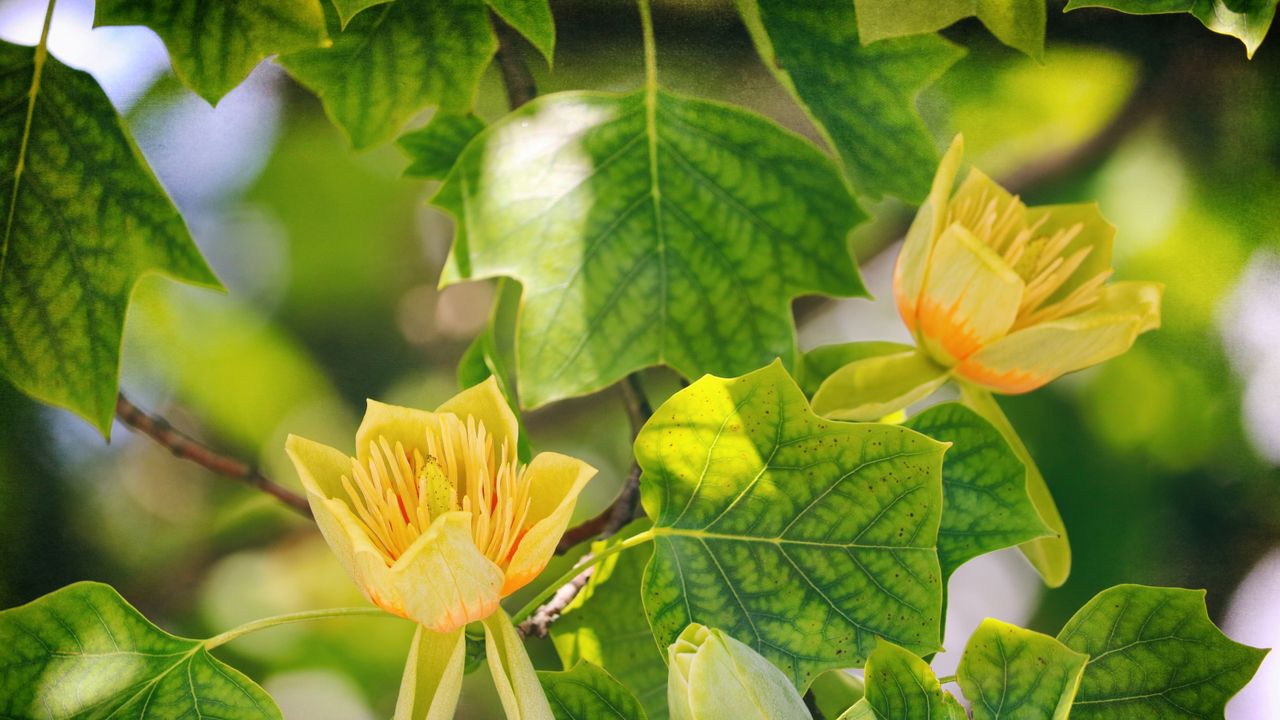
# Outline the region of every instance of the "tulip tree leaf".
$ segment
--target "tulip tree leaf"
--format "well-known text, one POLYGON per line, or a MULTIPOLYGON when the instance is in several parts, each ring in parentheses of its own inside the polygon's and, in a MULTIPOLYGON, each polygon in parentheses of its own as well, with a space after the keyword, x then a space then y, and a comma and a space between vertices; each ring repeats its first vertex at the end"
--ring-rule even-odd
MULTIPOLYGON (((570 668, 585 662, 601 666, 633 692, 651 720, 662 720, 668 717, 667 694, 668 671, 663 655, 650 630, 641 599, 641 578, 648 559, 645 553, 633 550, 611 556, 599 565, 586 585, 551 628, 551 636, 564 667, 570 668)), ((610 540, 593 544, 593 552, 601 552, 610 540)), ((632 525, 614 537, 621 538, 634 534, 632 525)))
POLYGON ((556 36, 554 20, 548 0, 486 0, 488 6, 507 23, 528 39, 550 64, 553 60, 556 36))
POLYGON ((521 399, 526 408, 600 389, 643 367, 665 363, 686 376, 743 374, 780 356, 790 366, 797 356, 790 299, 799 294, 860 295, 865 292, 846 245, 847 232, 864 216, 847 191, 834 165, 812 145, 761 117, 736 108, 655 91, 623 95, 577 92, 542 96, 489 127, 469 144, 433 202, 455 215, 460 227, 443 282, 505 275, 520 279, 525 289, 516 346, 521 399))
POLYGON ((1226 702, 1249 681, 1268 651, 1242 645, 1227 638, 1208 618, 1203 591, 1123 585, 1103 591, 1087 603, 1067 623, 1057 638, 1067 647, 1090 656, 1071 713, 1072 720, 1130 720, 1223 717, 1226 702))
POLYGON ((932 83, 964 53, 960 48, 936 35, 898 39, 863 47, 860 43, 854 8, 850 0, 738 0, 740 10, 765 64, 798 101, 825 140, 837 153, 856 192, 874 198, 886 193, 914 202, 923 198, 929 189, 938 157, 934 141, 914 105, 919 90, 932 83))
POLYGON ((302 51, 280 57, 280 63, 300 82, 318 94, 328 115, 345 131, 355 149, 365 148, 393 137, 415 114, 434 104, 446 112, 465 112, 472 107, 480 78, 497 48, 483 0, 397 0, 359 12, 333 40, 332 47, 302 51))
POLYGON ((538 675, 556 720, 645 720, 646 714, 633 694, 606 671, 588 662, 580 661, 569 670, 558 672, 539 671, 538 675))
POLYGON ((1081 8, 1106 8, 1132 14, 1151 14, 1190 13, 1209 29, 1214 32, 1235 37, 1245 44, 1247 55, 1251 58, 1266 36, 1277 11, 1277 0, 1244 0, 1237 2, 1226 0, 1069 0, 1065 12, 1081 8))
POLYGON ((442 115, 433 118, 425 127, 403 135, 397 140, 397 144, 411 159, 411 164, 405 171, 405 175, 439 180, 446 176, 467 144, 485 128, 484 122, 473 115, 442 115))
POLYGON ((986 619, 972 635, 961 658, 957 674, 960 687, 973 706, 974 720, 1004 720, 1040 718, 1047 720, 1067 720, 1088 656, 1071 650, 1054 638, 992 619, 986 619))
POLYGON ((975 412, 957 403, 946 403, 930 408, 906 422, 906 426, 939 441, 952 443, 942 468, 944 500, 938 543, 938 552, 944 578, 948 578, 960 565, 977 556, 1050 534, 1031 501, 1026 489, 1026 468, 997 429, 975 412))
POLYGON ((863 43, 872 43, 889 38, 935 32, 963 18, 975 16, 1003 43, 1037 59, 1043 58, 1046 21, 1046 3, 1042 0, 855 0, 859 30, 863 43))
POLYGON ((338 14, 341 26, 345 28, 352 18, 369 7, 384 4, 392 0, 331 0, 338 14))
POLYGON ((807 396, 812 397, 827 378, 842 367, 856 361, 868 358, 896 354, 913 350, 913 346, 900 343, 883 341, 867 341, 827 345, 818 347, 803 353, 797 380, 807 396))
POLYGON ((23 606, 0 612, 0 668, 0 717, 15 718, 144 718, 217 717, 226 720, 280 719, 282 715, 270 697, 247 677, 211 656, 202 641, 175 637, 153 625, 107 585, 83 581, 63 588, 23 606))
POLYGON ((938 679, 926 662, 908 650, 888 642, 881 642, 870 655, 864 668, 865 702, 878 720, 904 720, 908 718, 964 718, 963 712, 955 702, 948 703, 949 694, 942 690, 938 679), (960 715, 954 716, 954 710, 959 710, 960 715))
POLYGON ((655 413, 637 438, 634 451, 642 470, 642 500, 647 514, 654 519, 655 550, 644 580, 644 604, 659 645, 669 644, 688 623, 700 623, 727 631, 780 667, 802 689, 822 670, 860 666, 882 637, 920 653, 938 651, 943 587, 937 553, 937 536, 942 505, 940 469, 945 446, 901 426, 828 421, 812 413, 802 393, 777 362, 736 380, 706 376, 670 398, 655 413))
POLYGON ((95 26, 144 25, 158 34, 169 50, 175 73, 184 84, 212 104, 242 82, 261 61, 271 55, 318 47, 328 42, 321 0, 273 0, 269 2, 244 2, 236 0, 96 0, 95 26))
POLYGON ((0 43, 0 102, 7 110, 0 120, 0 215, 6 222, 0 242, 0 372, 21 389, 39 400, 73 410, 107 433, 114 413, 122 332, 129 296, 139 276, 157 270, 174 278, 212 287, 220 286, 193 243, 179 213, 152 174, 105 94, 90 75, 69 68, 35 48, 0 43))

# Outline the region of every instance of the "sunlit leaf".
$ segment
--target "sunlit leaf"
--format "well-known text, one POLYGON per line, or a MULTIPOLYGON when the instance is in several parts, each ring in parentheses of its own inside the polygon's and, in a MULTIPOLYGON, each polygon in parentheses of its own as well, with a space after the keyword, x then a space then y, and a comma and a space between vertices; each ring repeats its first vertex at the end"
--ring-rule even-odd
POLYGON ((459 219, 459 231, 443 282, 505 275, 520 279, 525 291, 516 345, 521 401, 527 408, 598 390, 647 365, 667 364, 689 378, 705 373, 742 374, 780 357, 791 366, 797 354, 789 299, 804 293, 855 295, 865 293, 845 243, 848 230, 863 217, 832 163, 808 143, 760 117, 732 107, 656 92, 631 94, 565 93, 541 97, 489 127, 468 146, 434 201, 459 219))
POLYGON ((556 720, 645 720, 646 714, 632 693, 602 668, 588 662, 579 661, 569 670, 558 672, 539 671, 538 677, 545 691, 556 720))
POLYGON ((411 159, 411 164, 405 171, 405 175, 432 179, 444 179, 469 141, 485 128, 484 123, 473 115, 458 115, 438 114, 425 127, 401 136, 396 142, 411 159))
POLYGON ((971 637, 960 660, 957 676, 961 689, 972 704, 974 720, 1029 720, 1037 717, 1046 720, 1064 720, 1068 717, 1088 656, 1072 651, 1054 638, 992 619, 985 619, 971 637))
POLYGON ((1250 680, 1268 651, 1242 645, 1227 638, 1209 619, 1201 591, 1122 584, 1099 593, 1072 617, 1057 638, 1066 646, 1090 656, 1071 713, 1072 720, 1132 720, 1222 717, 1227 701, 1250 680))
POLYGON ((270 697, 260 687, 234 669, 212 657, 202 641, 175 637, 153 625, 107 585, 84 582, 68 586, 20 607, 0 612, 0 668, 0 716, 16 718, 148 718, 215 717, 231 720, 281 719, 281 714, 270 697))
POLYGON ((532 43, 550 64, 553 60, 556 37, 554 20, 548 0, 485 0, 491 9, 532 43))
POLYGON ((963 710, 953 701, 948 703, 949 694, 942 690, 938 679, 925 661, 909 651, 892 643, 881 642, 870 655, 864 669, 865 693, 864 701, 877 720, 898 720, 932 718, 947 719, 964 717, 963 710), (957 716, 953 714, 955 710, 961 713, 957 716))
POLYGON ((642 494, 645 511, 655 522, 656 548, 644 580, 644 604, 659 644, 669 644, 688 623, 700 623, 727 631, 779 666, 802 689, 822 670, 861 665, 881 637, 921 653, 938 651, 942 585, 936 545, 942 501, 940 470, 944 446, 911 430, 891 425, 840 423, 818 417, 778 362, 738 379, 703 377, 662 404, 636 440, 636 457, 643 469, 642 494))
POLYGON ((318 47, 328 42, 320 0, 273 0, 269 2, 243 2, 236 0, 97 0, 95 8, 95 26, 144 25, 156 32, 168 48, 175 72, 184 84, 211 103, 215 103, 245 79, 253 68, 270 55, 318 47))
POLYGON ((944 578, 948 578, 960 565, 977 556, 1007 547, 1011 547, 1049 533, 1027 494, 1025 467, 998 431, 978 414, 958 403, 945 403, 928 409, 907 421, 905 425, 938 441, 952 443, 942 467, 944 502, 938 542, 938 552, 944 578))
POLYGON ((809 0, 799 3, 788 0, 738 0, 739 7, 765 64, 794 96, 840 158, 850 181, 858 193, 874 197, 887 193, 912 201, 920 200, 928 191, 938 155, 934 142, 915 107, 915 95, 937 78, 963 54, 959 48, 938 36, 899 39, 862 47, 853 5, 849 0, 809 0))
POLYGON ((9 109, 0 122, 0 214, 5 223, 0 241, 0 371, 22 390, 42 401, 74 410, 106 433, 114 413, 122 329, 129 296, 138 277, 149 271, 159 271, 174 278, 212 287, 220 286, 193 243, 180 215, 145 163, 104 92, 88 74, 71 69, 34 48, 0 43, 0 104, 9 109))
POLYGON ((365 148, 391 138, 416 114, 432 104, 447 112, 462 113, 472 108, 480 77, 497 48, 483 0, 397 0, 360 11, 334 39, 332 47, 294 53, 280 57, 280 63, 295 77, 319 96, 328 115, 346 132, 355 148, 365 148))
POLYGON ((946 27, 963 18, 977 16, 1000 41, 1037 59, 1043 58, 1046 21, 1046 3, 1042 0, 855 0, 858 17, 858 27, 864 43, 873 43, 884 39, 932 32, 946 27))
POLYGON ((1209 29, 1215 32, 1236 37, 1245 45, 1247 54, 1251 58, 1264 39, 1274 19, 1277 9, 1277 0, 1069 0, 1064 11, 1093 7, 1107 8, 1133 14, 1191 13, 1209 29))

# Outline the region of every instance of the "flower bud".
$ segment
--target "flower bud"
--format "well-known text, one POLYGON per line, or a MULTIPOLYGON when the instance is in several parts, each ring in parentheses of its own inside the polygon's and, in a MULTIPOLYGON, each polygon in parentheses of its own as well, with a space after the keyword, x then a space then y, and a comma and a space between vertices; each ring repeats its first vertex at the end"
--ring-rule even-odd
POLYGON ((804 720, 810 717, 802 698, 790 681, 779 669, 749 647, 721 631, 695 623, 688 626, 669 648, 668 702, 671 720, 804 720))

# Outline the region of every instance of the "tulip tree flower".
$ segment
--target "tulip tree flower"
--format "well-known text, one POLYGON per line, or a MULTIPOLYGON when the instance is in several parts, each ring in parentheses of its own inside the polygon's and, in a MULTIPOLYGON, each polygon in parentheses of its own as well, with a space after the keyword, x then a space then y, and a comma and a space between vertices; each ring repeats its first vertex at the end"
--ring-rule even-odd
POLYGON ((418 623, 401 692, 396 719, 451 718, 459 694, 465 658, 465 626, 472 621, 484 621, 488 660, 509 718, 551 718, 550 711, 522 645, 499 601, 532 580, 544 569, 568 523, 578 495, 596 470, 579 460, 554 453, 540 453, 525 467, 517 461, 518 424, 492 377, 429 412, 371 401, 356 435, 356 456, 292 435, 285 446, 300 476, 319 529, 351 578, 375 606, 418 623))
POLYGON ((790 681, 780 670, 748 646, 719 630, 694 623, 686 627, 668 649, 668 703, 671 720, 719 720, 726 717, 735 720, 807 720, 810 716, 802 698, 790 681))

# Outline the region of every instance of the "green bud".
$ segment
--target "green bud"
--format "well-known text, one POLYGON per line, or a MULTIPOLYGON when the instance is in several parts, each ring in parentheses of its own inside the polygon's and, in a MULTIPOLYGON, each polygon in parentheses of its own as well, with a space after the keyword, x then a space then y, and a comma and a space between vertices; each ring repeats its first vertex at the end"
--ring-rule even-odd
POLYGON ((694 623, 689 625, 669 648, 668 704, 672 720, 716 720, 727 718, 735 720, 807 720, 810 716, 801 697, 789 680, 779 669, 746 645, 718 630, 694 623))

